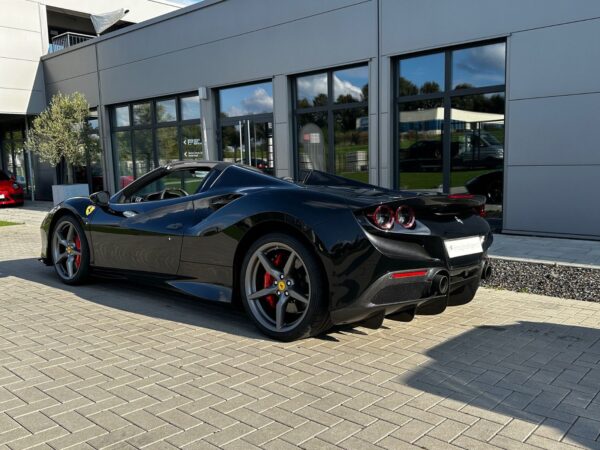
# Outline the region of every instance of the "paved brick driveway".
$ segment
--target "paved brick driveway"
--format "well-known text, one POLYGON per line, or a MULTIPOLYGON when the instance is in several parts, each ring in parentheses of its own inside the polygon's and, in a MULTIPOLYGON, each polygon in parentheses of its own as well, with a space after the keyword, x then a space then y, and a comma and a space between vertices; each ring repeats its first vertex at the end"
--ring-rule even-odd
POLYGON ((338 330, 323 338, 285 344, 264 340, 238 311, 110 281, 72 289, 58 283, 52 270, 38 263, 38 227, 22 225, 0 230, 0 448, 151 448, 294 448, 409 448, 413 446, 429 448, 537 448, 600 447, 600 305, 483 289, 470 305, 451 309, 438 316, 420 316, 410 324, 386 321, 382 330, 338 330))

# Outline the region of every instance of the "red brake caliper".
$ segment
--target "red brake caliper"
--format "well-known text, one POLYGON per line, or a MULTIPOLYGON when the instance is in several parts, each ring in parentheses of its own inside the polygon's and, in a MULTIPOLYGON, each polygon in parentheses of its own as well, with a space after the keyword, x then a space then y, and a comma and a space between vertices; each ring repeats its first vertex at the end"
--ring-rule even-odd
MULTIPOLYGON (((263 282, 263 288, 267 288, 272 286, 276 279, 272 275, 265 271, 263 282)), ((282 266, 283 258, 283 253, 279 252, 275 256, 273 260, 273 264, 276 268, 280 268, 282 266)), ((273 294, 264 297, 271 308, 275 308, 277 301, 277 296, 273 294)))
MULTIPOLYGON (((81 245, 80 240, 78 235, 76 235, 74 239, 74 241, 76 248, 79 253, 81 252, 81 245)), ((79 268, 81 260, 81 256, 80 254, 75 256, 75 264, 77 268, 79 268)))

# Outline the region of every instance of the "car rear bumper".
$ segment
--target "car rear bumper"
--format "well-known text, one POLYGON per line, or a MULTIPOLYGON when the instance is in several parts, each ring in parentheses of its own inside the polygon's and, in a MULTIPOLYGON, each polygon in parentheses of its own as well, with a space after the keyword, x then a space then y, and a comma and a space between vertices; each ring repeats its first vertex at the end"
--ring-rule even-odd
POLYGON ((402 278, 394 278, 392 274, 404 272, 394 272, 388 273, 378 279, 354 302, 350 305, 330 311, 332 324, 339 325, 360 322, 374 316, 379 315, 389 316, 405 310, 425 310, 433 305, 443 310, 447 305, 452 303, 452 295, 466 285, 473 284, 478 285, 485 268, 489 265, 487 257, 483 255, 477 264, 464 267, 447 269, 438 267, 411 270, 410 273, 423 271, 427 273, 422 276, 413 276, 402 278), (440 292, 438 284, 439 276, 446 276, 449 284, 447 292, 440 292))

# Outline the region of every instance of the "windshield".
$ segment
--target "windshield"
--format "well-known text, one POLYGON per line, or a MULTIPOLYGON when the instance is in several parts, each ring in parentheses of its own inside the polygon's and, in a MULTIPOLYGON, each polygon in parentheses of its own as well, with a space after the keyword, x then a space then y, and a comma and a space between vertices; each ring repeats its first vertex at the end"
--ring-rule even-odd
POLYGON ((9 181, 10 179, 10 178, 4 171, 0 170, 0 181, 9 181))

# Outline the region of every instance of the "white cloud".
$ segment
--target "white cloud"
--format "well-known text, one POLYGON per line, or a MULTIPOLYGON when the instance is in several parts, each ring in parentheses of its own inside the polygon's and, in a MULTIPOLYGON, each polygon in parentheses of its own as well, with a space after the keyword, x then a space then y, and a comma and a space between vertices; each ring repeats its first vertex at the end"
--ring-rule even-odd
MULTIPOLYGON (((304 98, 311 99, 322 93, 327 93, 327 79, 326 75, 317 75, 315 76, 303 77, 298 79, 298 88, 299 98, 304 98)), ((334 75, 333 83, 334 85, 334 93, 336 98, 342 95, 349 95, 358 100, 362 100, 362 89, 349 81, 340 79, 337 75, 334 75)))
POLYGON ((233 117, 250 114, 254 114, 266 112, 271 112, 273 108, 273 97, 263 88, 256 88, 250 97, 244 98, 240 103, 240 107, 234 105, 227 110, 227 114, 229 117, 233 117))
POLYGON ((469 50, 466 57, 458 65, 467 72, 476 73, 495 73, 504 70, 505 58, 505 46, 500 44, 496 45, 477 47, 469 50))
POLYGON ((362 100, 362 89, 352 84, 351 82, 343 80, 334 75, 334 92, 336 98, 342 95, 350 95, 354 98, 358 100, 362 100))

